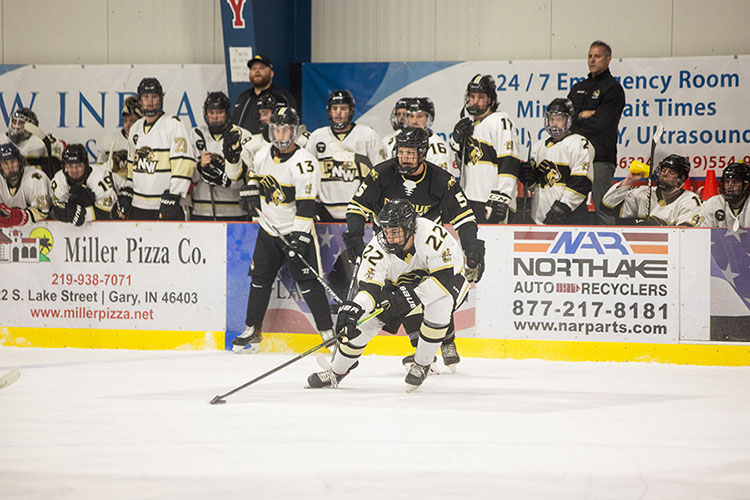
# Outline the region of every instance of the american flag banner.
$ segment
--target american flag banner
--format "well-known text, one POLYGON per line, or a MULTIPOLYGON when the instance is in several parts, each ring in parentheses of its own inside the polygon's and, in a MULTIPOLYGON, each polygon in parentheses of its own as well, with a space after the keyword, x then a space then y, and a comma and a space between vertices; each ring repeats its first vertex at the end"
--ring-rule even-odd
POLYGON ((713 228, 711 232, 711 340, 750 342, 750 231, 746 229, 734 231, 729 228, 713 228))

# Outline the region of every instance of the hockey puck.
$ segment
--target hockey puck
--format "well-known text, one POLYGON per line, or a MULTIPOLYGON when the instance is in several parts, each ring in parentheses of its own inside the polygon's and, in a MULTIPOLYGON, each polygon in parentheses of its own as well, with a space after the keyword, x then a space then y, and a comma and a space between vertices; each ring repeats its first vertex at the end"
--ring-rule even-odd
POLYGON ((226 403, 226 400, 223 399, 219 396, 215 396, 210 402, 211 405, 222 404, 226 403))

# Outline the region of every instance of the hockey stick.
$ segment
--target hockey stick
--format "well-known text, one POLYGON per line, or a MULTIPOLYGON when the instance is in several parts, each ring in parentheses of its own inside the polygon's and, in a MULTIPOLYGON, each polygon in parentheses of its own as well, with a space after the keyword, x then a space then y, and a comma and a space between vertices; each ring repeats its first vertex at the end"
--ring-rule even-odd
POLYGON ((1 389, 10 385, 17 381, 20 377, 20 372, 16 367, 4 375, 0 376, 0 389, 1 389))
POLYGON ((656 146, 663 132, 663 125, 660 121, 653 135, 651 144, 650 155, 650 163, 651 167, 649 172, 648 183, 648 194, 647 209, 646 220, 650 217, 651 204, 652 186, 652 177, 654 172, 655 156, 655 152, 656 146))
MULTIPOLYGON (((527 215, 527 208, 528 196, 529 192, 526 187, 526 186, 522 181, 522 192, 524 197, 523 208, 523 212, 521 222, 525 222, 527 215)), ((531 140, 531 135, 530 130, 527 129, 528 149, 527 164, 530 164, 531 160, 532 145, 531 140)))
MULTIPOLYGON (((322 348, 331 346, 343 337, 337 334, 331 338, 311 348, 303 353, 288 361, 239 386, 224 394, 215 396, 210 402, 211 405, 221 404, 226 403, 225 398, 269 376, 311 354, 322 348)), ((359 327, 377 316, 387 308, 385 303, 384 305, 373 311, 368 315, 357 322, 357 327, 359 327)))
POLYGON ((216 210, 215 206, 214 195, 213 186, 209 184, 209 190, 212 213, 213 222, 214 221, 216 221, 216 210))
POLYGON ((48 155, 47 159, 49 176, 51 178, 53 174, 52 169, 52 153, 51 142, 47 134, 46 134, 37 126, 30 122, 25 122, 23 127, 33 135, 42 140, 45 146, 48 155))
POLYGON ((287 254, 289 258, 294 258, 295 256, 300 260, 303 265, 311 271, 316 279, 330 295, 339 305, 343 303, 342 299, 330 287, 320 275, 306 260, 303 256, 298 254, 292 249, 288 239, 277 230, 276 230, 271 222, 259 207, 255 211, 258 215, 265 223, 269 227, 288 249, 287 254))

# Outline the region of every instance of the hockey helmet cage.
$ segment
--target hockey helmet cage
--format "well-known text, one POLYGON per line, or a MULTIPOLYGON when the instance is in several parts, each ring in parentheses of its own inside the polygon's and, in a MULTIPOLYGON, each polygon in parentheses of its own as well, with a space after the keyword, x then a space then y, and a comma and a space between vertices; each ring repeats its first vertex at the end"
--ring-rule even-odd
POLYGON ((400 98, 396 103, 393 108, 391 113, 390 122, 392 127, 394 131, 402 129, 405 125, 406 111, 412 98, 400 98), (399 120, 399 110, 403 110, 404 111, 399 120))
POLYGON ((556 138, 566 135, 571 129, 575 112, 575 108, 570 100, 566 98, 555 98, 546 108, 544 118, 544 127, 551 137, 556 138), (550 117, 555 115, 563 115, 567 117, 565 128, 554 127, 550 126, 550 117))
POLYGON ((403 199, 393 199, 386 203, 378 216, 378 223, 381 229, 378 233, 378 241, 383 248, 390 253, 403 253, 409 240, 416 230, 416 223, 417 215, 414 206, 409 200, 403 199), (390 241, 388 236, 393 236, 393 232, 386 232, 387 228, 403 228, 403 232, 400 238, 395 241, 390 241))
POLYGON ((229 124, 230 116, 230 101, 226 94, 220 91, 208 93, 204 103, 203 110, 204 120, 211 134, 218 134, 224 131, 229 124), (209 109, 220 110, 224 110, 225 114, 224 122, 220 124, 212 124, 209 122, 208 111, 209 109))
POLYGON ((729 179, 735 179, 741 182, 742 186, 739 192, 734 192, 728 193, 725 185, 723 195, 726 201, 730 203, 735 203, 740 201, 750 193, 750 165, 743 163, 732 163, 724 169, 721 180, 723 185, 729 179))
POLYGON ((397 136, 395 141, 394 152, 397 157, 399 148, 412 148, 416 149, 417 155, 417 162, 413 165, 402 165, 400 160, 398 160, 397 169, 403 175, 407 175, 411 174, 418 169, 425 159, 429 148, 429 133, 424 129, 417 127, 405 127, 397 136))
POLYGON ((285 106, 278 106, 273 112, 270 119, 269 128, 269 135, 272 142, 275 147, 280 150, 286 150, 296 139, 300 122, 299 116, 293 107, 285 106), (286 127, 292 130, 290 137, 282 139, 276 139, 276 129, 280 129, 286 127))

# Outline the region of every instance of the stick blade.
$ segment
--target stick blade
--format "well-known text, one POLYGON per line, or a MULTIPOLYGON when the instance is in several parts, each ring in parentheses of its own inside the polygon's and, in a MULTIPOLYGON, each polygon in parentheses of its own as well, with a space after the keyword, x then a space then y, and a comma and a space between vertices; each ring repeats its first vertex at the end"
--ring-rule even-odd
POLYGON ((227 403, 225 402, 227 401, 220 396, 218 395, 214 397, 210 402, 211 405, 223 404, 227 403))
POLYGON ((19 371, 16 367, 4 375, 0 376, 0 389, 12 384, 17 381, 20 377, 20 370, 19 371))

